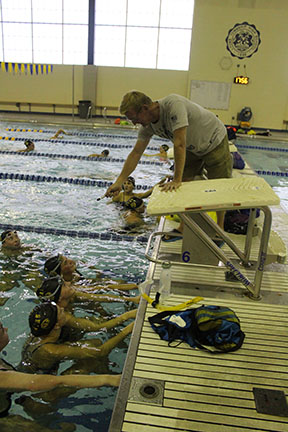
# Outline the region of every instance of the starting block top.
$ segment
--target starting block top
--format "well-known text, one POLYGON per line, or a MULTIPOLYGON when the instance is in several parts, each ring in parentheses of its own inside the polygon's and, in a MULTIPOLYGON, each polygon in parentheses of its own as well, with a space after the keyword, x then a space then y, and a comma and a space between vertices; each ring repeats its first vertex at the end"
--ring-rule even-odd
POLYGON ((225 210, 230 210, 244 208, 251 208, 275 205, 279 205, 280 199, 267 182, 263 178, 256 176, 241 177, 183 182, 179 189, 175 191, 163 192, 157 185, 154 189, 149 201, 147 208, 148 215, 164 215, 178 213, 225 210))

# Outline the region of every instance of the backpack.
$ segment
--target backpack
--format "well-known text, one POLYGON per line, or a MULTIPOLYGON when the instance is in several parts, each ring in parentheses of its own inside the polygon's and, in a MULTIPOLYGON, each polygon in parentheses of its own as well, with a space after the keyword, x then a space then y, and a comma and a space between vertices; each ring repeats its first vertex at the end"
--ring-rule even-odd
POLYGON ((236 169, 241 169, 241 170, 245 168, 245 163, 240 153, 236 152, 232 152, 233 160, 233 168, 236 169))
MULTIPOLYGON (((224 221, 224 231, 235 234, 239 234, 246 235, 247 231, 250 211, 250 209, 242 209, 240 210, 230 210, 226 211, 224 221)), ((256 219, 260 214, 260 210, 256 208, 256 219)))
POLYGON ((234 311, 227 307, 217 306, 200 306, 202 307, 190 309, 183 311, 165 311, 148 318, 152 328, 158 334, 160 338, 167 341, 169 346, 175 341, 178 341, 177 346, 183 342, 187 343, 193 348, 200 348, 212 354, 229 352, 238 350, 242 346, 245 336, 240 327, 240 322, 234 311), (213 351, 206 346, 214 347, 213 351))

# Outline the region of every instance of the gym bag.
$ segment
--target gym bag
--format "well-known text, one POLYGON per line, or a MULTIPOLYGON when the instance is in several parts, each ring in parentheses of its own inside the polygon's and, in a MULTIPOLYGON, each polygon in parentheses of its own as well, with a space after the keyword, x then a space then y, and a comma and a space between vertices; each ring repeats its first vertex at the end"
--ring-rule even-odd
POLYGON ((177 346, 183 342, 187 343, 193 348, 198 348, 203 349, 213 354, 220 353, 224 353, 238 350, 242 346, 245 336, 240 327, 240 322, 234 311, 227 307, 217 306, 200 306, 202 307, 190 309, 183 311, 165 311, 148 318, 152 328, 158 334, 160 338, 168 342, 169 347, 174 341, 178 341, 177 346), (215 347, 209 350, 206 346, 215 347))

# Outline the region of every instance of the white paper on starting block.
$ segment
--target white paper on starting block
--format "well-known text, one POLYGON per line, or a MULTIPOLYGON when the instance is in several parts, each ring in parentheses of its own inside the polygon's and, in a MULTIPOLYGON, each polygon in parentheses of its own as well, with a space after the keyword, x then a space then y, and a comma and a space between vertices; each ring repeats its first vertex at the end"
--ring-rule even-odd
POLYGON ((223 210, 245 208, 254 208, 264 206, 279 205, 280 199, 269 185, 263 178, 254 176, 241 177, 236 178, 209 180, 204 180, 188 182, 183 182, 178 191, 164 192, 158 186, 154 188, 147 207, 147 212, 152 215, 163 215, 176 213, 197 212, 212 210, 223 210))
POLYGON ((238 152, 238 151, 237 147, 233 144, 229 144, 229 149, 230 153, 233 152, 238 152))

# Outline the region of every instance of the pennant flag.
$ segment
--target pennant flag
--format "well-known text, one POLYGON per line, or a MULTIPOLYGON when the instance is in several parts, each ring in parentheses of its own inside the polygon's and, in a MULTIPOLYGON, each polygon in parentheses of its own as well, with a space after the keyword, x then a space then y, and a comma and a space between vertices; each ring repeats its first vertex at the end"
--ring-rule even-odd
POLYGON ((1 70, 4 71, 15 74, 16 73, 20 73, 18 74, 25 73, 25 74, 30 73, 31 75, 40 74, 45 74, 52 73, 53 71, 53 65, 39 64, 33 64, 35 63, 30 64, 24 63, 4 62, 0 62, 1 66, 1 70))

